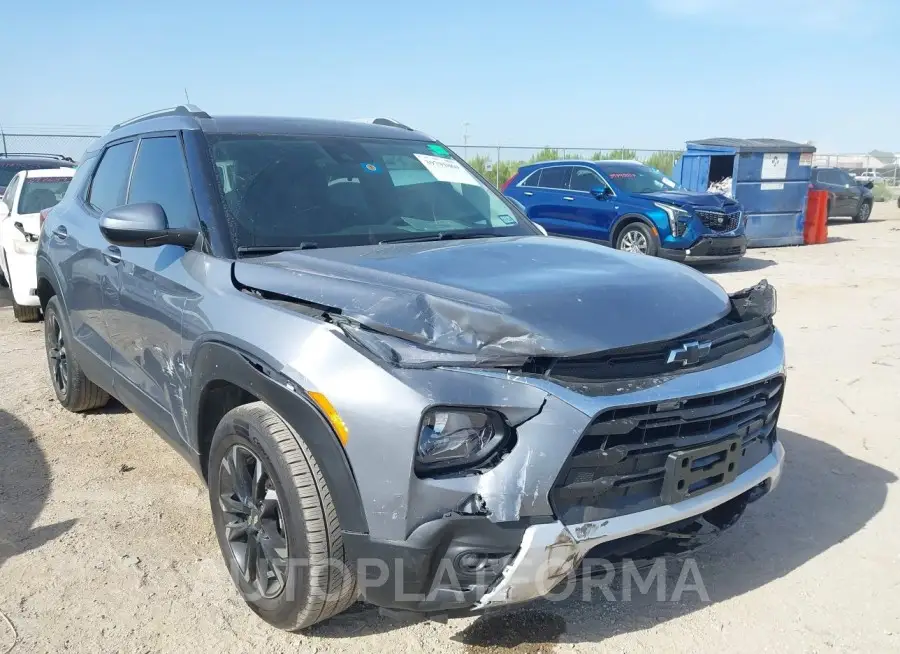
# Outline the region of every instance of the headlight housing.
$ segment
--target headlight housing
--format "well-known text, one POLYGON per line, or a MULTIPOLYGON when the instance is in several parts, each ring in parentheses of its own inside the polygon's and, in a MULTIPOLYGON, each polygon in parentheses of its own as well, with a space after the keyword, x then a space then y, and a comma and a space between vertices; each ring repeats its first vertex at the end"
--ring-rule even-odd
POLYGON ((438 407, 427 410, 422 419, 416 451, 415 463, 416 473, 420 476, 453 471, 462 468, 470 468, 486 461, 510 444, 511 430, 499 413, 486 409, 438 407))
MULTIPOLYGON (((671 231, 672 231, 673 235, 679 236, 684 233, 683 229, 679 235, 679 221, 685 221, 690 216, 690 212, 680 207, 663 203, 654 202, 654 205, 664 211, 667 215, 671 231)), ((680 224, 683 226, 683 222, 680 224)))

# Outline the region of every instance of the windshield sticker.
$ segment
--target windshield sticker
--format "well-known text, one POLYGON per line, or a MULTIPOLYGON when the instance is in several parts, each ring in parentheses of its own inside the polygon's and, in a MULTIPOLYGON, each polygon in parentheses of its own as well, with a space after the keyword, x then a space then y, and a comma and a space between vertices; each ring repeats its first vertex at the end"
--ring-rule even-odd
POLYGON ((624 178, 635 178, 638 176, 634 173, 626 172, 617 172, 615 173, 609 173, 608 176, 613 179, 624 178))
POLYGON ((450 154, 448 150, 442 146, 438 144, 429 144, 428 149, 435 154, 441 156, 449 158, 450 154))
POLYGON ((499 214, 498 219, 506 225, 511 226, 517 224, 517 220, 512 216, 507 214, 499 214))
POLYGON ((372 163, 360 163, 361 167, 366 171, 372 173, 376 173, 381 171, 378 166, 372 163))
POLYGON ((479 186, 479 182, 464 168, 455 160, 441 157, 419 154, 414 154, 419 161, 431 174, 438 181, 470 185, 479 186))
POLYGON ((662 177, 661 180, 664 185, 669 188, 674 188, 677 186, 675 182, 665 177, 662 177))

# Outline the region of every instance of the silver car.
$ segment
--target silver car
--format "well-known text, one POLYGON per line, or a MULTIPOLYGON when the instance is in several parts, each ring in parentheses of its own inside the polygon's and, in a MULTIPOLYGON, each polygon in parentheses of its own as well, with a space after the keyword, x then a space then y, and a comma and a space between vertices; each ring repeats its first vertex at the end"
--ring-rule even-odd
POLYGON ((40 236, 37 270, 49 368, 59 403, 75 412, 102 407, 112 396, 140 416, 192 463, 208 484, 215 529, 226 564, 248 605, 265 620, 283 629, 301 629, 341 612, 359 598, 389 609, 425 612, 476 611, 526 602, 581 574, 594 559, 621 560, 676 543, 678 552, 732 524, 779 480, 784 454, 776 429, 785 375, 783 340, 774 326, 775 293, 765 282, 733 296, 690 267, 575 240, 548 237, 449 149, 423 134, 386 118, 367 123, 252 117, 213 117, 193 107, 178 107, 119 124, 87 152, 63 201, 49 213, 40 236))

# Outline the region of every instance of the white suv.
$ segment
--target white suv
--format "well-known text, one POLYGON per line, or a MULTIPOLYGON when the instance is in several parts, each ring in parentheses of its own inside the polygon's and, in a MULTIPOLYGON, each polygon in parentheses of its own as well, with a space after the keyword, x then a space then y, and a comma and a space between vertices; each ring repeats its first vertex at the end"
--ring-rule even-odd
POLYGON ((52 207, 61 200, 74 174, 74 168, 68 167, 56 169, 24 170, 17 173, 9 183, 0 202, 0 269, 12 292, 15 318, 21 322, 30 322, 40 319, 40 303, 36 290, 36 254, 42 221, 41 212, 52 207))

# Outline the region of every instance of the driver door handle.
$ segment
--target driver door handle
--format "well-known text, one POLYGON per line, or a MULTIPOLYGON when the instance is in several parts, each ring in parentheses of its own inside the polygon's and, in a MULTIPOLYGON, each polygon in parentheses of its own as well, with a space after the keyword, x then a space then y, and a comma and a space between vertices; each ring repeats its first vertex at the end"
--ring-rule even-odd
POLYGON ((570 196, 563 196, 563 198, 561 199, 568 201, 574 201, 574 197, 570 196))
POLYGON ((60 240, 65 240, 68 236, 66 227, 61 225, 53 229, 52 235, 60 240))
POLYGON ((110 246, 103 252, 103 256, 106 262, 111 265, 118 265, 121 261, 121 253, 120 249, 116 246, 110 246))

